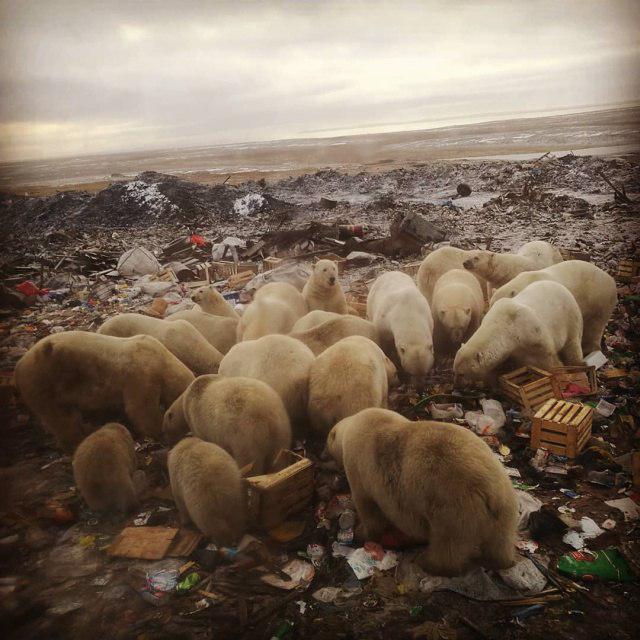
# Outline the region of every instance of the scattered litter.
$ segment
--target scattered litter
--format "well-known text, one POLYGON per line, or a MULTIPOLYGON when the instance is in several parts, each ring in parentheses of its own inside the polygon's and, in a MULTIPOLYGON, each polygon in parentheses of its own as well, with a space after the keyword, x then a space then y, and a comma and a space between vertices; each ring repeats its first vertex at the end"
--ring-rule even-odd
POLYGON ((363 547, 356 549, 350 549, 350 553, 346 555, 347 561, 353 570, 357 578, 361 580, 372 576, 375 570, 385 571, 396 566, 398 562, 398 555, 394 552, 389 550, 385 551, 378 545, 367 543, 368 548, 363 547))
POLYGON ((623 512, 625 521, 632 521, 640 518, 640 506, 630 498, 627 497, 609 501, 605 501, 605 504, 609 506, 617 509, 623 512))
POLYGON ((562 539, 566 544, 568 544, 578 550, 583 549, 586 544, 586 540, 592 539, 604 533, 603 529, 600 528, 594 520, 588 517, 582 517, 580 524, 581 531, 570 531, 565 534, 562 539))
POLYGON ((315 572, 313 565, 298 559, 293 559, 282 567, 282 571, 286 574, 290 576, 290 580, 286 580, 274 574, 268 574, 261 577, 262 581, 272 586, 287 590, 295 589, 301 586, 310 584, 313 579, 315 572))
POLYGON ((589 551, 577 551, 558 557, 557 567, 560 572, 568 575, 586 580, 610 580, 620 582, 626 582, 634 579, 634 575, 625 559, 617 549, 612 548, 595 552, 589 551))

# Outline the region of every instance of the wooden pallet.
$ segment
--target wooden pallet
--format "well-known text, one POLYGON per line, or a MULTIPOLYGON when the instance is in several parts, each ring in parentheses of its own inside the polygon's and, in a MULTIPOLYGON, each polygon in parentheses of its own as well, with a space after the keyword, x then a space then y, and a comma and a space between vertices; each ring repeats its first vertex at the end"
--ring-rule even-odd
POLYGON ((531 445, 533 449, 544 448, 554 453, 574 460, 587 443, 591 435, 593 415, 593 409, 583 404, 554 399, 550 399, 538 410, 533 419, 531 435, 531 445))
POLYGON ((248 501, 250 518, 253 524, 265 529, 270 529, 284 522, 292 515, 308 507, 312 501, 314 490, 314 475, 312 462, 290 451, 282 450, 276 460, 276 466, 285 466, 281 470, 274 473, 246 478, 248 489, 248 501))
POLYGON ((618 265, 618 270, 616 275, 616 279, 622 282, 632 282, 636 278, 640 276, 640 262, 631 260, 621 260, 618 265))
POLYGON ((549 399, 554 397, 554 390, 552 376, 550 372, 534 367, 526 366, 499 377, 499 386, 502 392, 513 402, 527 410, 535 410, 549 399))
POLYGON ((551 370, 554 390, 554 394, 557 399, 564 399, 563 393, 568 384, 573 383, 588 390, 574 395, 587 396, 595 395, 597 391, 596 371, 594 366, 580 365, 576 366, 572 366, 558 367, 551 370))

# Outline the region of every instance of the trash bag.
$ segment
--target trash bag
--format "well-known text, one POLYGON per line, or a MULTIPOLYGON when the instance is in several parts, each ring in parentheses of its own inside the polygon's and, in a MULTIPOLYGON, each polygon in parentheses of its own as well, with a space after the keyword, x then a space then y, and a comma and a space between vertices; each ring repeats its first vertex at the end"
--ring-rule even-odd
POLYGON ((311 274, 311 269, 309 265, 301 263, 287 263, 266 272, 257 275, 248 282, 243 289, 248 290, 256 290, 268 283, 275 282, 288 282, 300 290, 304 287, 311 274))
POLYGON ((117 265, 118 272, 123 276, 137 276, 158 273, 161 269, 161 265, 152 253, 143 247, 137 247, 127 251, 120 256, 117 265))

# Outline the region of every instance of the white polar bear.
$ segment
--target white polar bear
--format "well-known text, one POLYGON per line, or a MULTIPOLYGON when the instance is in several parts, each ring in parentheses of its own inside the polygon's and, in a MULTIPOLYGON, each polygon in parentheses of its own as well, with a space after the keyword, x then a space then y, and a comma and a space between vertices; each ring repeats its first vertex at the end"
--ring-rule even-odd
POLYGON ((563 261, 560 251, 549 243, 544 241, 533 241, 525 244, 514 254, 510 253, 497 253, 479 250, 469 252, 469 256, 463 263, 464 268, 484 278, 496 288, 503 285, 520 273, 527 271, 539 270, 563 261))
POLYGON ((432 332, 434 324, 429 304, 410 276, 397 270, 383 274, 376 279, 369 292, 367 300, 367 317, 378 329, 382 346, 387 354, 393 356, 397 355, 404 370, 414 377, 425 377, 434 365, 432 332))
POLYGON ((582 342, 583 353, 587 354, 600 349, 603 333, 617 303, 617 289, 615 281, 611 276, 595 265, 581 260, 570 260, 536 271, 523 272, 495 291, 491 299, 491 306, 503 298, 516 296, 533 282, 544 281, 553 281, 565 286, 573 295, 582 313, 584 328, 582 342))
POLYGON ((335 262, 324 258, 313 265, 311 275, 308 280, 303 289, 302 294, 308 306, 309 310, 321 310, 344 314, 348 314, 348 309, 344 293, 340 284, 338 277, 338 267, 335 262))
MULTIPOLYGON (((420 266, 416 278, 418 287, 431 306, 435 285, 442 275, 454 269, 464 269, 463 264, 470 256, 472 252, 454 247, 446 246, 435 250, 425 257, 420 266)), ((479 274, 474 273, 483 293, 486 291, 486 281, 479 274)))
POLYGON ((315 327, 327 321, 343 317, 343 314, 320 310, 313 310, 308 313, 298 320, 294 325, 291 332, 294 333, 306 331, 315 327))
POLYGON ((581 346, 583 327, 581 312, 573 296, 566 287, 555 282, 543 281, 531 284, 515 297, 501 299, 492 306, 485 316, 480 326, 467 343, 462 345, 454 360, 454 373, 467 379, 492 381, 497 368, 508 360, 515 366, 531 365, 547 370, 560 366, 581 364, 583 356, 581 346))
POLYGON ((468 271, 460 269, 454 269, 441 276, 436 283, 431 304, 435 324, 434 335, 439 350, 457 349, 462 342, 470 337, 479 326, 484 313, 484 297, 480 285, 474 275, 468 271))
POLYGON ((283 282, 273 282, 265 285, 256 292, 253 301, 246 309, 240 319, 237 331, 238 342, 245 340, 251 340, 272 334, 286 334, 290 332, 295 322, 308 312, 308 306, 300 291, 290 284, 283 282))

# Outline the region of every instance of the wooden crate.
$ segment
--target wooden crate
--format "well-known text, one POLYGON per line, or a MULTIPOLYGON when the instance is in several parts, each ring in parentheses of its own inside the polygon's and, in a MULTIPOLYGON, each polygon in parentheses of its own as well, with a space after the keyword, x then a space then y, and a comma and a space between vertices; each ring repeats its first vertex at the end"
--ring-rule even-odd
POLYGON ((543 448, 553 453, 573 459, 577 456, 587 443, 591 435, 593 415, 593 408, 579 403, 569 402, 564 400, 550 399, 538 410, 533 419, 531 435, 531 445, 533 449, 543 448))
POLYGON ((280 265, 284 262, 284 258, 275 257, 273 256, 269 256, 263 260, 263 270, 268 271, 275 268, 280 265))
POLYGON ((629 260, 621 260, 618 265, 618 270, 616 275, 616 279, 623 282, 630 282, 640 275, 640 262, 629 260))
POLYGON ((250 262, 219 261, 218 261, 212 263, 211 268, 214 270, 218 277, 225 278, 235 274, 250 271, 254 273, 258 273, 259 267, 258 263, 250 262))
POLYGON ((400 271, 415 278, 419 269, 419 268, 423 261, 414 261, 416 262, 411 262, 407 264, 400 267, 400 271))
POLYGON ((515 403, 528 410, 535 410, 549 399, 554 397, 554 390, 551 372, 534 367, 526 366, 499 377, 499 387, 506 396, 515 403))
POLYGON ((588 262, 592 261, 591 260, 591 255, 587 252, 579 249, 573 248, 560 247, 559 250, 564 260, 580 260, 588 262))
POLYGON ((577 366, 569 366, 559 367, 552 369, 552 378, 554 390, 554 394, 557 399, 563 399, 563 392, 567 385, 572 382, 580 386, 588 389, 588 391, 581 393, 575 395, 589 396, 597 394, 597 383, 595 366, 579 365, 577 366))
POLYGON ((281 470, 274 473, 246 478, 250 519, 252 523, 265 529, 269 529, 278 525, 287 520, 290 516, 303 510, 311 504, 314 491, 314 475, 312 462, 290 451, 282 450, 276 460, 276 466, 285 466, 281 470))

